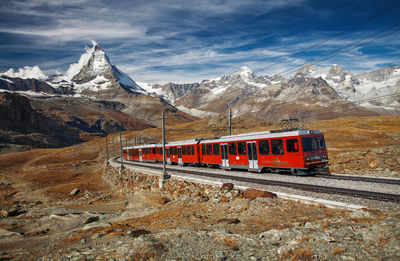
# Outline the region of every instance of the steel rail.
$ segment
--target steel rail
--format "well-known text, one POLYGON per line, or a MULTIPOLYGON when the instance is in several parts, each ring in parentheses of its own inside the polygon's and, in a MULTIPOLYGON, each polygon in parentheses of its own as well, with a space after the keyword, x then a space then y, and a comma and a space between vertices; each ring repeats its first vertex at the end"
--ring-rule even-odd
MULTIPOLYGON (((378 192, 357 190, 335 187, 331 187, 316 185, 283 181, 268 180, 262 179, 243 177, 239 176, 227 175, 204 172, 182 169, 175 169, 169 168, 168 171, 173 172, 177 172, 200 176, 237 181, 250 183, 262 185, 287 187, 300 190, 322 193, 336 194, 356 197, 377 200, 383 201, 398 202, 400 203, 400 194, 394 194, 378 192)), ((162 170, 162 167, 158 166, 151 166, 142 164, 135 162, 130 162, 124 161, 125 164, 153 169, 162 170)), ((113 160, 120 163, 120 161, 115 158, 113 160)))
POLYGON ((381 178, 369 177, 348 176, 343 175, 329 174, 318 174, 314 177, 329 179, 347 180, 356 181, 367 182, 374 183, 378 183, 394 185, 400 185, 400 179, 381 178))

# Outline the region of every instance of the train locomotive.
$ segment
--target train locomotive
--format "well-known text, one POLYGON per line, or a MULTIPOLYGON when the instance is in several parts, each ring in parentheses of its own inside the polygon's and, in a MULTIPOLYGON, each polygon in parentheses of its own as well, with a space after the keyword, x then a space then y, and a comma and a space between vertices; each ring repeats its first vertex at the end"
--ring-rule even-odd
MULTIPOLYGON (((328 158, 324 137, 322 132, 318 130, 293 130, 289 131, 273 131, 255 132, 236 135, 223 136, 213 139, 196 139, 166 143, 166 163, 171 164, 216 167, 228 170, 236 169, 240 169, 257 172, 264 172, 291 173, 295 175, 308 175, 327 170, 328 158)), ((123 158, 127 160, 143 162, 163 162, 163 149, 162 144, 149 144, 145 145, 132 146, 123 148, 123 158)))

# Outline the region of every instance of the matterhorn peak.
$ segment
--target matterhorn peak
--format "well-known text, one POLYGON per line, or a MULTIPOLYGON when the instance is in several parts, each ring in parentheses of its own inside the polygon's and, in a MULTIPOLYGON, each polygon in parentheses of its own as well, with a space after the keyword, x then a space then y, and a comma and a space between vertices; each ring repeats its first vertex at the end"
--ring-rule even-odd
POLYGON ((106 53, 105 52, 96 41, 92 40, 92 48, 87 47, 85 48, 86 52, 80 56, 79 63, 71 64, 63 79, 73 83, 78 93, 88 90, 96 92, 101 91, 120 90, 121 88, 128 92, 136 91, 137 92, 146 93, 143 89, 138 86, 129 76, 122 72, 116 67, 112 65, 106 53))

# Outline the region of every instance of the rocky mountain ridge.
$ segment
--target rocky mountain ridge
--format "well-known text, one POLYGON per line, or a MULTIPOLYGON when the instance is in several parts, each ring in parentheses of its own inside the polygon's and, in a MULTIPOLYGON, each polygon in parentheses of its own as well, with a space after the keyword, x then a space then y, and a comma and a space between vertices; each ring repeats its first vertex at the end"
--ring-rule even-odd
POLYGON ((310 110, 318 110, 329 108, 334 112, 330 117, 338 117, 341 110, 336 108, 345 105, 353 108, 352 115, 400 114, 399 106, 400 102, 397 92, 400 86, 400 66, 393 66, 367 73, 366 72, 354 75, 338 65, 333 65, 329 67, 319 67, 309 63, 304 66, 293 76, 287 79, 278 75, 270 76, 257 76, 249 68, 244 66, 230 75, 225 75, 213 80, 205 80, 200 83, 185 84, 149 85, 142 85, 148 92, 163 96, 183 111, 200 116, 220 115, 226 113, 229 107, 239 116, 251 115, 257 112, 257 116, 273 120, 282 117, 291 117, 291 112, 281 113, 276 117, 271 118, 272 111, 276 114, 276 108, 264 115, 259 112, 265 110, 265 106, 270 107, 278 102, 292 102, 292 104, 286 104, 284 111, 291 107, 288 111, 294 111, 298 112, 310 110), (385 98, 378 99, 381 95, 385 98))

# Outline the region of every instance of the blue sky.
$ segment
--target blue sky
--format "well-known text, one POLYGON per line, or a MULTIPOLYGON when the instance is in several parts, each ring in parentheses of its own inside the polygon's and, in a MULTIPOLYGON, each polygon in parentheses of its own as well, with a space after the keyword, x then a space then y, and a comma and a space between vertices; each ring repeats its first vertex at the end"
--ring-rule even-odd
MULTIPOLYGON (((299 0, 190 0, 186 1, 172 0, 95 1, 79 0, 64 1, 60 0, 0 1, 0 72, 13 68, 37 65, 47 74, 57 71, 64 72, 71 63, 76 63, 87 46, 94 40, 106 51, 112 63, 137 81, 153 83, 190 82, 213 78, 231 73, 242 66, 248 66, 259 75, 272 75, 301 65, 310 60, 396 24, 400 24, 400 6, 385 14, 348 32, 275 65, 271 65, 295 53, 311 46, 384 11, 400 3, 392 0, 315 1, 299 0)), ((317 65, 324 66, 338 64, 353 72, 369 71, 400 63, 400 30, 387 36, 326 60, 318 61, 317 65)), ((396 26, 384 33, 399 29, 400 25, 396 26)))

